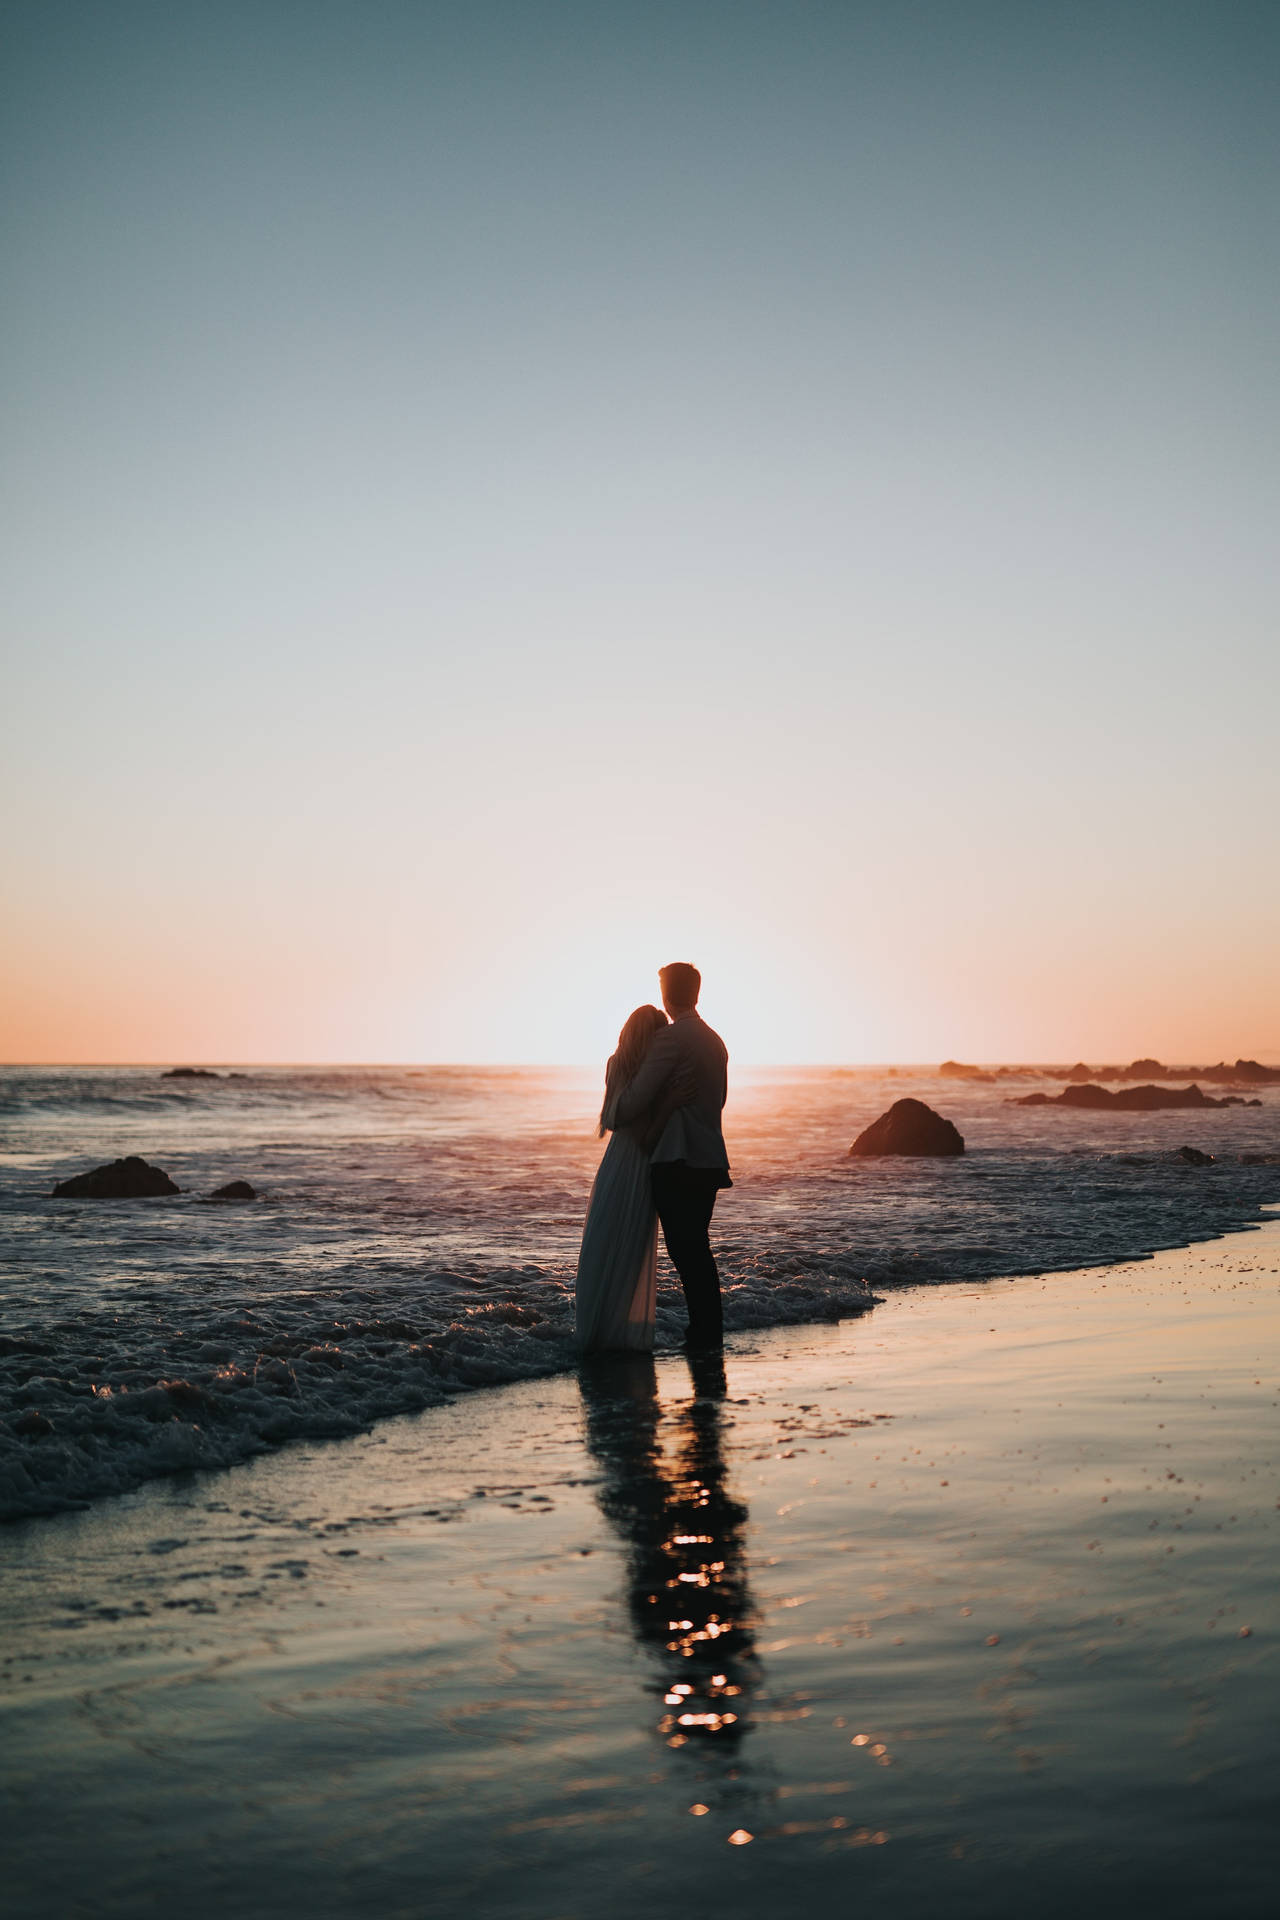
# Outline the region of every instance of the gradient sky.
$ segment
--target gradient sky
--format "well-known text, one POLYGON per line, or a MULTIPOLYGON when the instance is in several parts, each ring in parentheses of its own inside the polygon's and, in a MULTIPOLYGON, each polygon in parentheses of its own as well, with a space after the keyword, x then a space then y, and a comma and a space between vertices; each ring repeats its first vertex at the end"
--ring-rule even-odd
POLYGON ((1277 529, 1280 524, 1280 7, 1272 4, 679 2, 37 3, 3 8, 4 795, 0 1058, 12 1060, 591 1060, 670 957, 702 965, 705 1009, 741 1060, 1280 1057, 1277 529))

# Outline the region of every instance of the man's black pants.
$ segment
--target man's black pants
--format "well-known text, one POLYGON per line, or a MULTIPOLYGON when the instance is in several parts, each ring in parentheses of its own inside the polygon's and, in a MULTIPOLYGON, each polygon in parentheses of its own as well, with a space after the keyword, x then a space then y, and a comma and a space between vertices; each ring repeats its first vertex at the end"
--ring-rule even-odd
POLYGON ((719 1276, 709 1243, 709 1229, 718 1190, 729 1183, 722 1172, 713 1168, 690 1167, 683 1162, 664 1162, 651 1166, 652 1189, 667 1251, 679 1275, 685 1295, 689 1317, 688 1343, 692 1346, 717 1347, 722 1344, 723 1326, 719 1276))

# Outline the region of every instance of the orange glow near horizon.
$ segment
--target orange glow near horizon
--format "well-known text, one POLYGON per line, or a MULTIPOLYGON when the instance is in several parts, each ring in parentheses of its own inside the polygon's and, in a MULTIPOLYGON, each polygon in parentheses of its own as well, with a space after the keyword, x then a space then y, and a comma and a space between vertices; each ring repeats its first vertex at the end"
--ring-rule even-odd
POLYGON ((293 929, 282 919, 257 952, 252 931, 225 921, 190 944, 168 923, 137 943, 106 924, 93 948, 64 936, 37 969, 10 948, 0 974, 0 1059, 11 1062, 109 1064, 394 1063, 585 1064, 603 1061, 633 1006, 660 1001, 656 967, 667 959, 692 958, 704 974, 701 1012, 724 1036, 738 1064, 927 1064, 951 1057, 977 1062, 1122 1062, 1147 1053, 1172 1063, 1206 1064, 1243 1055, 1280 1059, 1276 1007, 1261 965, 1225 1006, 1214 997, 1203 1005, 1195 977, 1205 963, 1184 952, 1162 965, 1145 942, 1122 969, 1109 954, 1105 980, 1089 979, 1089 955, 1080 936, 1048 966, 1042 955, 1011 965, 1012 933, 999 943, 1010 973, 987 978, 976 942, 958 942, 940 959, 936 944, 905 940, 901 958, 884 939, 848 937, 849 968, 745 915, 731 936, 691 914, 668 930, 658 914, 611 929, 587 928, 557 948, 545 924, 464 943, 455 924, 454 946, 444 955, 425 929, 420 939, 365 955, 349 934, 322 939, 305 922, 293 929))

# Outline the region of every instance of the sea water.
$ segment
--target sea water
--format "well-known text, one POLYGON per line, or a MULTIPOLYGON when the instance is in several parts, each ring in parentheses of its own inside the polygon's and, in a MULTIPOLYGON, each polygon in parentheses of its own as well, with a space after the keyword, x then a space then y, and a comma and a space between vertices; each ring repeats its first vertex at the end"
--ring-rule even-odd
MULTIPOLYGON (((585 1069, 420 1068, 248 1068, 211 1079, 170 1079, 157 1068, 0 1069, 0 1517, 51 1513, 185 1469, 228 1465, 290 1439, 344 1436, 467 1390, 558 1372, 573 1363, 573 1274, 585 1203, 601 1147, 594 1128, 601 1076, 585 1069), (172 1198, 119 1202, 52 1199, 54 1181, 133 1152, 164 1168, 183 1190, 172 1198), (213 1189, 246 1178, 259 1197, 241 1205, 211 1202, 213 1189)), ((1017 1106, 1015 1097, 1052 1081, 954 1082, 913 1068, 736 1070, 725 1123, 735 1186, 720 1198, 713 1227, 730 1330, 848 1317, 894 1284, 981 1279, 1119 1261, 1251 1225, 1280 1194, 1280 1166, 1243 1165, 1241 1155, 1280 1149, 1280 1089, 1262 1090, 1261 1105, 1128 1114, 1017 1106), (848 1145, 865 1125, 904 1094, 924 1099, 955 1122, 967 1141, 963 1158, 851 1160, 848 1145), (1184 1143, 1216 1157, 1208 1167, 1177 1158, 1184 1143)), ((665 1261, 660 1274, 658 1344, 672 1344, 684 1327, 683 1302, 665 1261)))
POLYGON ((0 1799, 6 1920, 125 1920, 181 1902, 186 1920, 483 1915, 486 1920, 650 1920, 656 1910, 766 1920, 795 1911, 892 1914, 894 1920, 1134 1920, 1272 1920, 1280 1858, 1274 1671, 1278 1640, 1280 1225, 1143 1261, 1002 1282, 896 1288, 858 1319, 733 1334, 723 1363, 626 1355, 437 1405, 341 1441, 305 1441, 220 1472, 176 1475, 82 1511, 16 1523, 0 1535, 0 1799))

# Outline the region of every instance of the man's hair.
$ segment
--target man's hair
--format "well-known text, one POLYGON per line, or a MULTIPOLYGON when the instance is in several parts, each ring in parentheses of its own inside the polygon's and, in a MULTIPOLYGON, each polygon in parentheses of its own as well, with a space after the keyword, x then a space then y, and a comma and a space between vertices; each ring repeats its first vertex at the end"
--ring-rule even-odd
POLYGON ((701 986, 701 976, 697 968, 690 964, 681 962, 670 964, 659 968, 659 978, 665 1000, 682 1009, 696 1008, 701 986))

